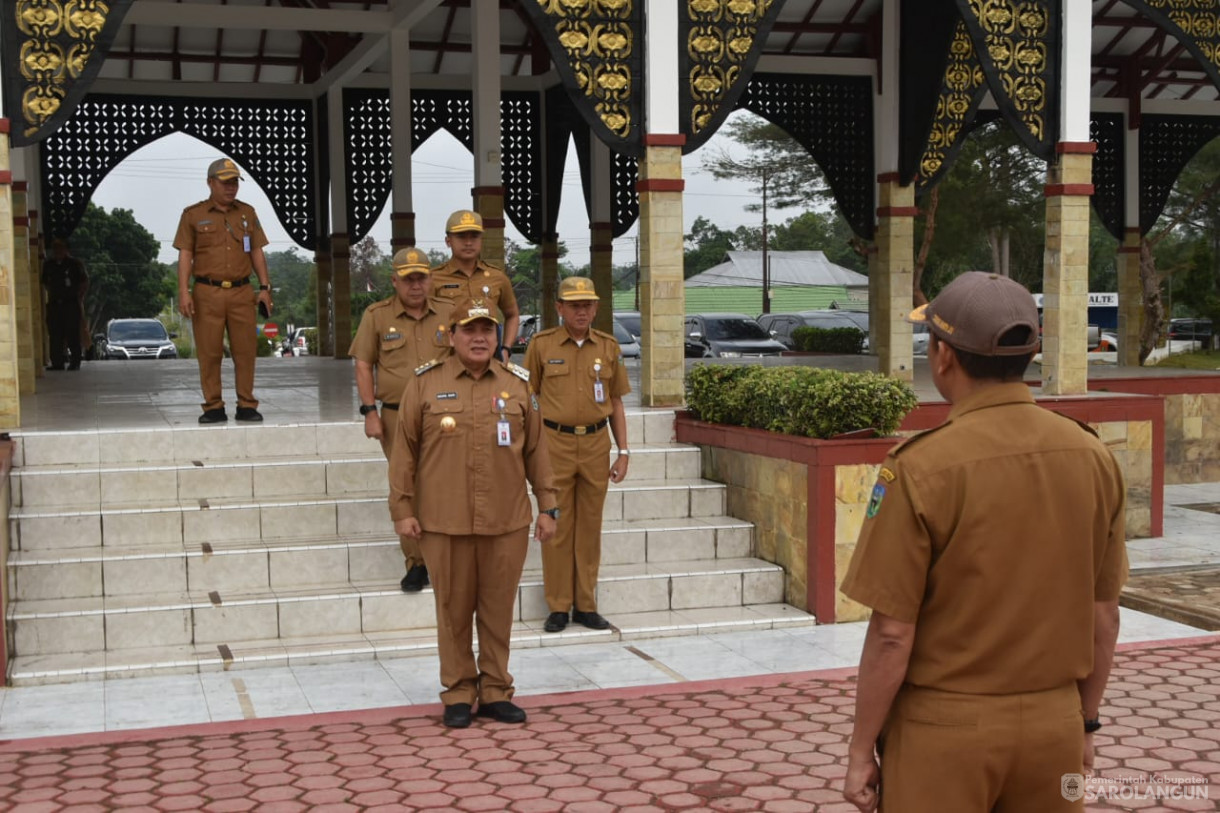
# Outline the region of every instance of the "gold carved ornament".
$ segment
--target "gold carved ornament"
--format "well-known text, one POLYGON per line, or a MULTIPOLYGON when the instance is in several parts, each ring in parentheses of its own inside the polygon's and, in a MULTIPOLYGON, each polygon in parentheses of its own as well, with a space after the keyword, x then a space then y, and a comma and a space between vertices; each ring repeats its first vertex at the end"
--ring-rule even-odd
POLYGON ((1187 36, 1213 69, 1220 68, 1220 10, 1214 0, 1145 0, 1148 7, 1162 13, 1187 36))
POLYGON ((1019 120, 1037 142, 1045 141, 1048 98, 1046 76, 1052 65, 1047 38, 1050 30, 1049 12, 1041 3, 1016 0, 968 0, 968 4, 984 33, 986 53, 998 76, 1000 87, 991 89, 1008 99, 1019 120))
POLYGON ((933 180, 940 172, 949 154, 961 137, 963 128, 973 111, 974 99, 978 90, 985 83, 985 77, 974 51, 974 47, 965 23, 959 20, 949 47, 949 57, 933 124, 920 166, 919 184, 925 185, 933 180))
POLYGON ((17 0, 15 18, 18 28, 24 39, 21 43, 18 63, 22 77, 28 84, 21 97, 24 132, 27 136, 36 132, 61 108, 69 85, 83 74, 110 12, 109 6, 101 0, 17 0))
POLYGON ((691 66, 687 76, 692 105, 689 125, 692 135, 701 132, 711 121, 742 74, 742 69, 759 35, 759 25, 772 5, 774 0, 687 0, 687 10, 691 24, 687 39, 687 53, 691 66))
POLYGON ((633 48, 633 36, 630 24, 634 0, 534 0, 546 15, 557 19, 555 30, 559 44, 564 49, 578 86, 593 101, 596 114, 609 131, 621 138, 629 138, 633 123, 630 103, 633 79, 630 61, 633 48))

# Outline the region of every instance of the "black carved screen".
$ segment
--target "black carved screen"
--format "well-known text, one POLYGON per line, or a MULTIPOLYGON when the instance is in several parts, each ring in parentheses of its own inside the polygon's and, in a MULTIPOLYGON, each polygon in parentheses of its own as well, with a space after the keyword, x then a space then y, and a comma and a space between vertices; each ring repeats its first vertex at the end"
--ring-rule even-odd
MULTIPOLYGON (((639 171, 639 160, 631 154, 620 153, 611 148, 610 155, 611 232, 613 238, 623 236, 639 218, 639 195, 637 186, 639 171)), ((575 108, 571 107, 570 111, 559 114, 560 126, 569 127, 580 165, 583 195, 587 213, 592 221, 592 194, 591 147, 593 133, 575 108)), ((565 103, 570 105, 560 87, 560 97, 552 104, 548 96, 548 123, 556 110, 562 110, 565 103)), ((566 145, 565 141, 562 156, 558 157, 559 174, 562 174, 566 145)), ((550 227, 553 231, 557 211, 552 216, 550 227)))
MULTIPOLYGON (((312 251, 316 236, 314 204, 314 136, 312 108, 308 101, 228 101, 171 97, 139 97, 93 94, 86 96, 72 116, 54 134, 44 140, 40 153, 43 199, 48 235, 67 236, 76 228, 92 194, 107 174, 132 152, 168 134, 180 131, 203 141, 242 165, 267 195, 282 226, 299 246, 312 251)), ((199 198, 205 197, 205 168, 200 167, 199 198)))
MULTIPOLYGON (((505 191, 505 213, 528 242, 541 243, 543 227, 543 124, 542 97, 540 93, 504 92, 501 98, 501 139, 502 181, 505 191)), ((553 208, 558 208, 558 199, 552 202, 553 208)))
POLYGON ((1140 234, 1147 234, 1153 227, 1163 211, 1175 181, 1189 160, 1207 143, 1220 135, 1220 117, 1153 115, 1144 114, 1141 119, 1139 155, 1140 177, 1140 234))
POLYGON ((347 232, 352 246, 366 236, 384 207, 392 187, 391 119, 388 91, 373 89, 343 89, 344 114, 346 205, 347 232))
POLYGON ((1106 229, 1117 239, 1122 240, 1125 226, 1124 204, 1125 192, 1125 156, 1124 143, 1125 127, 1123 114, 1093 113, 1090 124, 1090 139, 1098 145, 1093 161, 1092 172, 1094 191, 1091 202, 1106 229))
POLYGON ((872 81, 866 77, 776 75, 757 73, 751 78, 739 105, 783 128, 807 150, 824 172, 843 216, 856 234, 871 239, 874 229, 874 187, 872 81))

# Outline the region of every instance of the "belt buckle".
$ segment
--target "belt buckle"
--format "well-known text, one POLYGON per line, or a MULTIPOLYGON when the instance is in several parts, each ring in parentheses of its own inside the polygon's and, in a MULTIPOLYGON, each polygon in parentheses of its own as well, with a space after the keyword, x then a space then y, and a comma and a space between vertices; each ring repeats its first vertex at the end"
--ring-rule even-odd
POLYGON ((220 282, 220 287, 227 289, 232 287, 232 282, 228 280, 220 282))
POLYGON ((587 426, 582 425, 574 427, 574 434, 580 436, 584 436, 587 432, 587 426))

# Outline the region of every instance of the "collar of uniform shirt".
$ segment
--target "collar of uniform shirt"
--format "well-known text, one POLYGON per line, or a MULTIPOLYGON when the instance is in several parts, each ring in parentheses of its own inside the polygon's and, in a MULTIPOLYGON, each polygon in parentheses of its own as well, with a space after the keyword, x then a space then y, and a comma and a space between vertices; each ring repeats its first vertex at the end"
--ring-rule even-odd
POLYGON ((1028 386, 1022 382, 1009 382, 989 386, 968 396, 962 400, 952 405, 948 418, 952 419, 974 411, 1000 405, 1019 403, 1034 404, 1035 400, 1028 386))
MULTIPOLYGON (((580 340, 582 342, 591 342, 595 344, 598 343, 598 339, 595 334, 592 327, 590 327, 584 339, 580 340)), ((578 341, 564 327, 564 341, 569 341, 575 343, 578 341)))

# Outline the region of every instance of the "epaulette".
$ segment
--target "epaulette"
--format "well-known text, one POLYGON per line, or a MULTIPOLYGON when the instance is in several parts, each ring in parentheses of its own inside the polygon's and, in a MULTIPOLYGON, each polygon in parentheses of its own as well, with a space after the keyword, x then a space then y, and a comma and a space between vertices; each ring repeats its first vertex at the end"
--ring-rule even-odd
POLYGON ((597 335, 599 338, 612 340, 617 341, 613 335, 613 334, 598 330, 594 328, 590 328, 590 332, 597 335))
POLYGON ((553 334, 560 329, 557 327, 552 327, 535 332, 531 338, 531 340, 538 337, 543 336, 548 336, 553 334))
POLYGON ((415 368, 414 373, 417 376, 421 375, 429 370, 441 365, 444 360, 439 358, 435 358, 415 368))
POLYGON ((203 205, 209 203, 209 200, 203 200, 187 206, 183 211, 184 213, 198 207, 203 205))
POLYGON ((366 312, 386 307, 391 303, 394 297, 390 297, 390 298, 379 300, 369 304, 366 308, 366 312))
POLYGON ((530 374, 528 370, 510 361, 511 362, 501 362, 504 369, 516 376, 522 380, 528 383, 530 379, 530 374))
POLYGON ((485 260, 480 259, 478 262, 479 265, 487 268, 492 270, 501 271, 501 273, 504 269, 503 266, 492 263, 485 260))
POLYGON ((920 432, 907 438, 902 441, 890 451, 890 454, 895 456, 906 451, 911 447, 923 439, 934 434, 949 425, 952 421, 947 421, 940 425, 920 432))
POLYGON ((1086 422, 1065 414, 1057 412, 1053 413, 1076 424, 1087 432, 1095 437, 1100 437, 1097 431, 1093 426, 1086 422))

